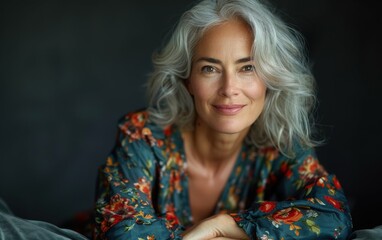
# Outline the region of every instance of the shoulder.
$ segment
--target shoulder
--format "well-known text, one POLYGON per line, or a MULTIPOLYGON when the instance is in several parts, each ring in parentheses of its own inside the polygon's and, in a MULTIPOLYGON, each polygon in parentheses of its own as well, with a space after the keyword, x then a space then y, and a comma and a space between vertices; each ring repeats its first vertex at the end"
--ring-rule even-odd
POLYGON ((292 150, 291 152, 287 153, 285 151, 281 151, 277 147, 273 146, 270 146, 262 147, 257 150, 257 155, 263 158, 267 161, 284 161, 293 163, 294 162, 298 162, 302 161, 307 158, 312 158, 316 159, 317 158, 315 150, 313 147, 305 146, 304 146, 296 141, 295 141, 293 145, 292 150))
POLYGON ((148 112, 145 110, 140 110, 138 111, 130 112, 121 117, 118 122, 118 129, 127 134, 128 134, 130 130, 142 129, 147 124, 148 118, 148 112))
POLYGON ((165 138, 166 129, 164 129, 149 120, 149 114, 147 109, 130 112, 121 117, 118 122, 118 128, 120 141, 126 141, 130 143, 142 140, 146 142, 152 146, 161 146, 163 142, 164 136, 165 138))

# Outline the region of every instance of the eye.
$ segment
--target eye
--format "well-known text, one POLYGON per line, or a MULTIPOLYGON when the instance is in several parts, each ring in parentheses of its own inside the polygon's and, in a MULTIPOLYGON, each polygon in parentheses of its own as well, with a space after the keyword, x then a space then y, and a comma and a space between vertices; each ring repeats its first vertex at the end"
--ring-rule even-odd
POLYGON ((204 66, 201 68, 201 72, 206 73, 213 73, 217 71, 217 69, 215 67, 211 66, 204 66))
POLYGON ((243 67, 242 67, 241 71, 246 72, 254 72, 255 71, 255 67, 252 65, 247 65, 243 67))

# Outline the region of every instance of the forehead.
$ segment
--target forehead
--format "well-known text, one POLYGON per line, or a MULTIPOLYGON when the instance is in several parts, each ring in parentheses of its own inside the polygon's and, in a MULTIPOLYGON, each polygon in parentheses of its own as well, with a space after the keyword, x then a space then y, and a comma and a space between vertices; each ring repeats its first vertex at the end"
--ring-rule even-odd
POLYGON ((221 53, 222 54, 228 51, 235 52, 239 54, 251 54, 252 46, 254 41, 253 37, 253 33, 251 29, 246 22, 240 19, 231 19, 220 24, 212 27, 206 30, 196 45, 195 50, 195 55, 213 55, 221 53))

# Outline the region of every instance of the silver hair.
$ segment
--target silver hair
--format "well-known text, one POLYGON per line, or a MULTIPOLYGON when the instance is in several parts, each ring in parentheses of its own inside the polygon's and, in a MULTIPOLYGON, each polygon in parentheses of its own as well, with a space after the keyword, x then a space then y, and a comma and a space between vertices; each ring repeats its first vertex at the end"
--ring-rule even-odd
POLYGON ((264 80, 267 90, 264 109, 248 133, 246 140, 258 147, 273 145, 285 154, 293 154, 293 145, 297 140, 301 146, 313 147, 319 142, 312 140, 312 122, 311 113, 316 101, 315 92, 315 81, 310 69, 304 50, 304 42, 300 34, 288 26, 277 16, 271 10, 269 6, 257 0, 203 0, 182 15, 168 42, 161 51, 153 55, 154 70, 147 84, 147 92, 149 100, 149 114, 150 120, 163 127, 172 124, 177 124, 180 128, 192 127, 194 123, 195 111, 193 100, 186 88, 185 81, 189 78, 192 64, 193 51, 198 41, 206 30, 232 18, 239 18, 243 20, 251 27, 254 41, 253 46, 253 54, 256 71, 260 78, 264 80))

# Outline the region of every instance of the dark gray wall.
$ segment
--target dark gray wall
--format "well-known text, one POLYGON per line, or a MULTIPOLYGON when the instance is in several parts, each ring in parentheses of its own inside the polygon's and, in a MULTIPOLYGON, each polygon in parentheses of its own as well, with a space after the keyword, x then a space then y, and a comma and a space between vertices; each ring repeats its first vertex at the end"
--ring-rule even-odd
MULTIPOLYGON (((20 1, 0 2, 0 197, 4 198, 16 214, 24 218, 45 220, 59 225, 75 213, 92 207, 97 167, 103 162, 114 143, 117 120, 126 112, 145 106, 144 90, 143 85, 151 68, 151 53, 162 44, 162 39, 172 27, 182 11, 188 8, 190 1, 181 0, 161 1, 20 1)), ((355 228, 367 228, 382 224, 379 217, 382 213, 378 197, 381 193, 381 158, 378 152, 381 137, 379 110, 381 101, 377 93, 377 85, 381 78, 381 47, 377 32, 381 31, 381 20, 374 1, 284 0, 273 0, 274 4, 284 19, 302 32, 306 39, 310 57, 319 88, 319 121, 327 138, 327 144, 318 149, 319 157, 329 172, 335 173, 340 180, 351 202, 355 228)))

